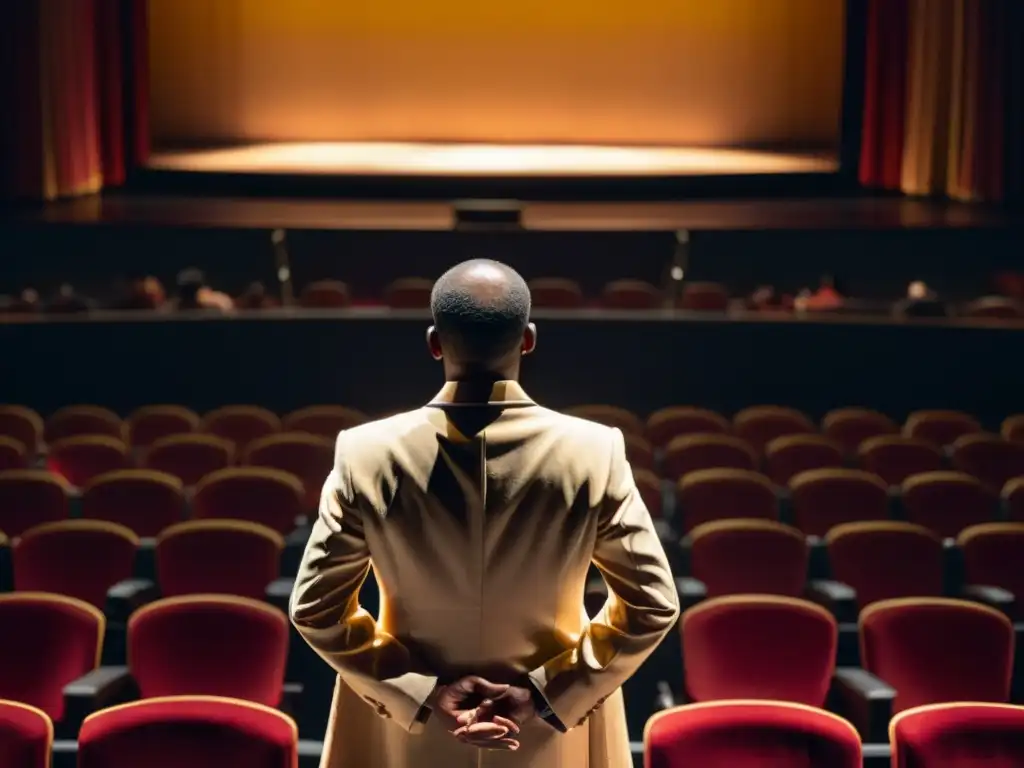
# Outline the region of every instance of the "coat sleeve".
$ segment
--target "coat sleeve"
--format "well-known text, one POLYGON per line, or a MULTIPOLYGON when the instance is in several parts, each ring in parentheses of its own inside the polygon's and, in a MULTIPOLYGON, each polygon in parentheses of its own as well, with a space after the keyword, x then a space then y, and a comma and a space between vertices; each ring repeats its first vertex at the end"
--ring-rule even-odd
POLYGON ((679 602, 665 552, 655 531, 651 517, 638 491, 626 458, 622 433, 616 429, 613 433, 611 460, 606 492, 598 511, 597 531, 592 559, 607 583, 609 596, 601 611, 587 626, 573 647, 528 674, 532 683, 547 702, 556 718, 568 728, 582 725, 594 710, 629 678, 657 646, 676 621, 679 613, 679 602))
POLYGON ((359 507, 354 498, 350 470, 346 463, 343 441, 339 439, 334 468, 323 487, 318 513, 301 561, 289 605, 290 618, 301 636, 342 678, 353 690, 385 717, 411 732, 420 731, 430 712, 427 702, 437 683, 437 677, 418 667, 405 646, 378 626, 374 617, 358 604, 359 589, 370 572, 370 558, 359 507))

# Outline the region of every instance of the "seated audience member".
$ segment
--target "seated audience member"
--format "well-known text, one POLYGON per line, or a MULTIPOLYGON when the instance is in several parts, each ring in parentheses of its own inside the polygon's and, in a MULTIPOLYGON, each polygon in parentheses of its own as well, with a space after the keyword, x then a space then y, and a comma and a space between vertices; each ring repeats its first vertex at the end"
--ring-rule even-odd
POLYGON ((114 304, 114 309, 133 310, 154 310, 159 308, 166 302, 166 293, 160 281, 152 276, 136 275, 129 276, 127 283, 122 289, 118 298, 114 304))
POLYGON ((33 314, 40 311, 40 300, 38 292, 31 288, 26 288, 19 294, 15 296, 7 295, 0 298, 0 312, 7 314, 33 314))
POLYGON ((202 310, 214 310, 225 312, 232 310, 234 306, 232 299, 227 294, 214 290, 208 286, 203 272, 196 268, 188 268, 179 273, 177 280, 177 297, 174 303, 174 308, 181 311, 202 310))
POLYGON ((841 308, 844 303, 844 297, 835 278, 826 274, 821 280, 817 289, 814 293, 808 291, 802 292, 795 301, 795 308, 799 311, 829 311, 841 308))
POLYGON ((234 304, 236 308, 243 310, 260 310, 269 309, 278 306, 278 303, 274 297, 268 294, 264 285, 262 282, 257 281, 250 284, 242 294, 235 299, 234 304))
POLYGON ((45 305, 45 312, 52 314, 70 314, 86 312, 92 308, 92 302, 77 292, 71 284, 65 283, 60 286, 56 295, 45 305))
POLYGON ((939 299, 937 294, 923 281, 912 281, 908 286, 906 298, 896 303, 893 308, 893 314, 899 317, 914 317, 918 318, 931 317, 945 317, 949 314, 946 305, 939 299))

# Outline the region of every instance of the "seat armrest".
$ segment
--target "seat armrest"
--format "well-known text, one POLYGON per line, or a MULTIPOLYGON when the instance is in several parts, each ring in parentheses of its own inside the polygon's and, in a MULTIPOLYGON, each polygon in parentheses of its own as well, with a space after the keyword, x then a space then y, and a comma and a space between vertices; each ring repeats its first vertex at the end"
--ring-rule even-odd
POLYGON ((141 538, 136 554, 134 569, 134 577, 138 579, 148 580, 155 583, 158 581, 156 567, 156 538, 141 538))
POLYGON ((319 768, 323 750, 323 742, 317 741, 300 739, 298 742, 298 768, 319 768))
POLYGON ((809 582, 806 588, 806 597, 811 601, 829 610, 839 623, 847 623, 856 622, 858 617, 858 609, 855 590, 850 586, 838 581, 818 579, 809 582))
POLYGON ((6 592, 13 590, 13 573, 10 547, 6 539, 0 543, 0 592, 6 592))
POLYGON ((677 705, 676 699, 671 687, 667 681, 662 680, 657 683, 656 688, 656 694, 654 710, 657 712, 669 709, 677 705))
POLYGON ((154 582, 144 579, 128 579, 117 583, 110 588, 107 593, 105 614, 109 623, 126 624, 132 613, 138 608, 159 598, 159 590, 154 582))
POLYGON ((281 698, 279 708, 282 712, 291 716, 294 720, 299 721, 301 712, 300 708, 302 699, 303 687, 302 683, 294 682, 285 682, 283 685, 281 698))
POLYGON ((896 693, 894 688, 865 670, 853 667, 838 667, 833 676, 830 694, 832 709, 849 720, 857 729, 865 743, 886 743, 888 739, 888 727, 892 714, 893 703, 896 693))
POLYGON ((673 573, 682 576, 689 576, 692 571, 692 539, 688 534, 677 541, 677 564, 672 564, 673 568, 673 573))
POLYGON ((310 530, 307 526, 293 530, 286 538, 284 547, 281 552, 280 563, 280 576, 285 577, 293 577, 297 575, 299 566, 305 547, 310 535, 310 530))
POLYGON ((962 588, 961 595, 964 599, 982 604, 996 609, 1009 616, 1012 621, 1015 602, 1015 595, 1008 590, 994 586, 970 584, 962 588))
POLYGON ((814 535, 805 537, 808 553, 808 580, 827 580, 832 578, 827 546, 823 538, 814 535))
POLYGON ((99 710, 135 699, 138 695, 137 687, 126 666, 111 666, 97 668, 65 686, 63 692, 65 705, 63 718, 60 723, 61 735, 70 738, 76 737, 81 724, 88 715, 99 710))
POLYGON ((700 580, 690 577, 677 577, 675 581, 680 603, 680 609, 685 610, 696 605, 702 601, 707 597, 707 589, 705 584, 700 580))
POLYGON ((270 583, 267 588, 265 594, 266 601, 278 608, 287 615, 289 612, 289 605, 290 597, 294 587, 294 578, 279 578, 270 583))

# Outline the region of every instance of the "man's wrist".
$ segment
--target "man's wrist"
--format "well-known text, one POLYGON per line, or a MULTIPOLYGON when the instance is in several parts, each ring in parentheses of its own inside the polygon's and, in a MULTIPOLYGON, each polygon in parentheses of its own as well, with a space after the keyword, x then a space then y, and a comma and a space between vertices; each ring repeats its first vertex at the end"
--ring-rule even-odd
POLYGON ((528 678, 526 684, 531 695, 537 717, 543 720, 557 730, 564 733, 567 729, 560 719, 554 712, 550 704, 532 680, 528 678))

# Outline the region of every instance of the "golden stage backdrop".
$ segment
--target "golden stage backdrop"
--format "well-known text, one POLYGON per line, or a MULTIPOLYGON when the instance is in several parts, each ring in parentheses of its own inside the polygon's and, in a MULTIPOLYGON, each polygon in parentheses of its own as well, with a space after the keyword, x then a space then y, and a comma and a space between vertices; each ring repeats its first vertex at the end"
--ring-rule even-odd
POLYGON ((777 144, 831 148, 838 144, 842 84, 845 0, 387 0, 150 0, 152 123, 156 143, 219 141, 432 141, 603 144, 647 144, 716 147, 777 144))

